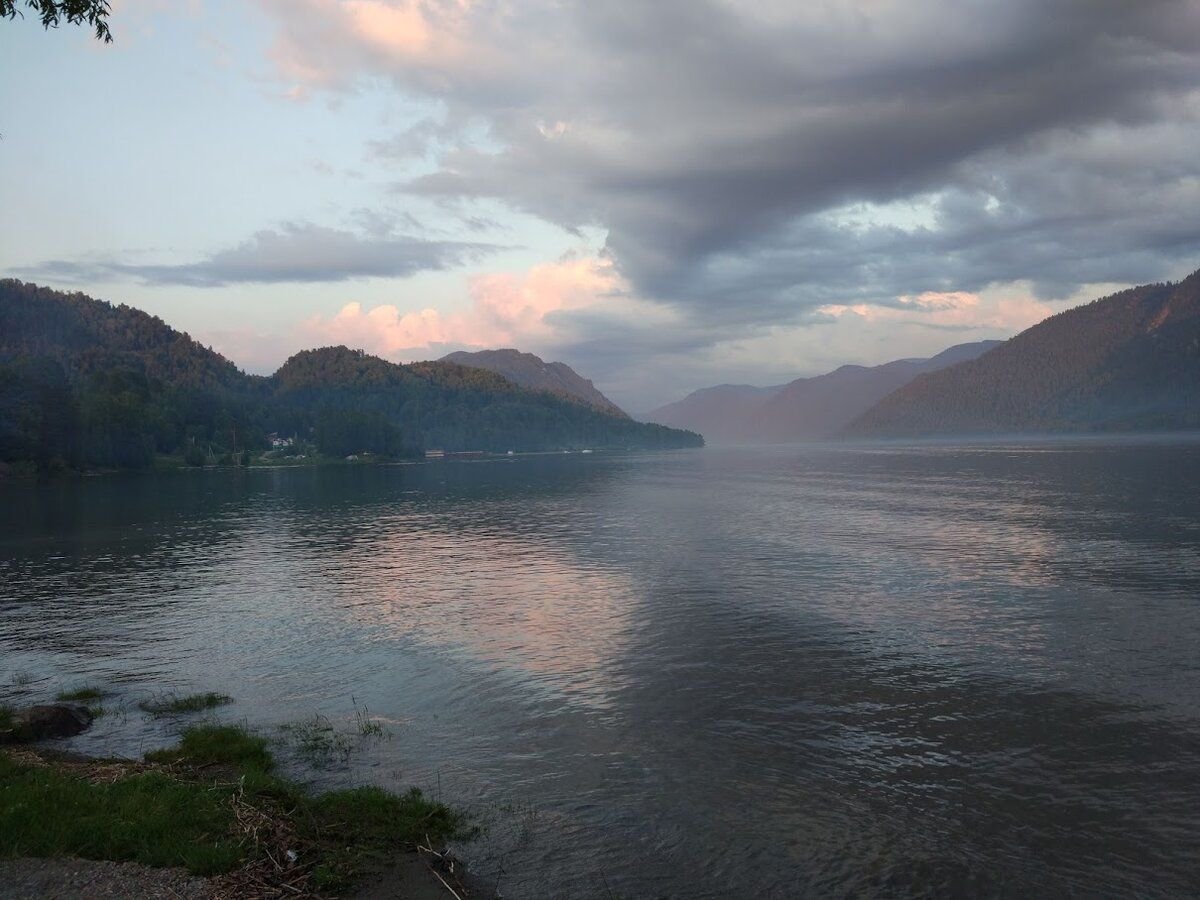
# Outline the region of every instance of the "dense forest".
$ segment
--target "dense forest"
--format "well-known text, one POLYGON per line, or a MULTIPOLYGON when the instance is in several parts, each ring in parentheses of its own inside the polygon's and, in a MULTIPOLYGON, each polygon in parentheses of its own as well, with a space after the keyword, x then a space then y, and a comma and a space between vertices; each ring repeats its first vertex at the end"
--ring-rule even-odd
POLYGON ((1052 316, 978 358, 918 378, 881 401, 848 428, 846 434, 853 437, 1064 431, 1172 430, 1200 428, 1200 275, 1199 271, 1179 283, 1140 286, 1052 316))
POLYGON ((403 434, 417 438, 421 446, 448 450, 531 451, 576 448, 622 447, 664 449, 702 445, 703 439, 694 433, 642 423, 602 412, 577 399, 521 388, 493 372, 442 361, 398 365, 341 346, 297 353, 273 376, 273 407, 282 430, 302 431, 313 409, 351 409, 395 423, 403 434))
POLYGON ((146 468, 162 453, 184 457, 191 463, 248 462, 252 454, 269 448, 269 434, 291 435, 329 456, 369 453, 392 457, 420 455, 424 449, 514 451, 583 448, 674 448, 702 445, 700 435, 608 416, 578 401, 520 388, 491 372, 442 362, 398 365, 342 347, 300 352, 271 377, 247 376, 220 355, 140 310, 11 280, 0 280, 0 462, 34 462, 40 470, 92 467, 146 468))

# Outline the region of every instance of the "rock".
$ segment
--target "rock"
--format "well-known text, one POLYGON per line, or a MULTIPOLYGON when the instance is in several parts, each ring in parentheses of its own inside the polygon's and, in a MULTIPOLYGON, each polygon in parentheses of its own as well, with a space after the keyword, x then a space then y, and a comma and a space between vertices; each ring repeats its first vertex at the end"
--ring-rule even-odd
POLYGON ((8 735, 9 741, 20 742, 69 737, 80 733, 90 727, 94 716, 86 706, 74 704, 51 704, 34 706, 14 712, 12 716, 12 728, 8 735))

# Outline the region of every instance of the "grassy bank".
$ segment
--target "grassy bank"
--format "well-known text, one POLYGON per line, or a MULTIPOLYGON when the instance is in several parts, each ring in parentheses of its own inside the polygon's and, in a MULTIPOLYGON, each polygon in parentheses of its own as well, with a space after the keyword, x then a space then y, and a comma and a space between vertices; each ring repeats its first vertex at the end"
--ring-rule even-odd
POLYGON ((312 795, 276 774, 266 740, 238 726, 202 725, 184 731, 178 745, 146 754, 145 761, 83 759, 27 747, 0 749, 0 856, 70 857, 136 862, 150 866, 180 866, 197 875, 216 876, 235 896, 280 893, 335 896, 349 890, 366 871, 418 846, 434 847, 470 831, 462 815, 414 790, 399 796, 371 786, 312 795))

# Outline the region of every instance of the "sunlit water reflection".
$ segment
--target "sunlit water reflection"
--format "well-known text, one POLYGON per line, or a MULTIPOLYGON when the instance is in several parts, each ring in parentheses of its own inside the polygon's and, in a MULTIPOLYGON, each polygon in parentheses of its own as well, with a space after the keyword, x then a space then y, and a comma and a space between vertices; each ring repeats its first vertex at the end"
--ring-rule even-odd
POLYGON ((720 450, 634 457, 572 456, 379 468, 169 473, 0 488, 0 697, 35 700, 88 679, 112 687, 111 713, 72 744, 85 751, 136 754, 166 741, 177 722, 144 718, 136 701, 165 688, 226 691, 238 700, 222 714, 268 730, 321 712, 349 729, 356 704, 389 723, 390 740, 359 740, 347 766, 313 772, 281 746, 294 772, 317 783, 418 784, 474 811, 490 828, 461 853, 507 896, 782 896, 839 894, 1186 895, 1200 884, 1200 443, 1184 440, 920 448, 720 450))

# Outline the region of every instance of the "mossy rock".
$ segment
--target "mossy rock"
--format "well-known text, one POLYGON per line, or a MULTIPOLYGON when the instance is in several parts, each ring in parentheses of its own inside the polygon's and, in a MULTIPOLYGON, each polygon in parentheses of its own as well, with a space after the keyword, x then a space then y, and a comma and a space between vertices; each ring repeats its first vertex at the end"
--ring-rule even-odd
POLYGON ((7 711, 0 715, 0 744, 13 744, 75 736, 90 727, 94 718, 93 714, 85 705, 61 703, 34 706, 19 710, 7 711))

